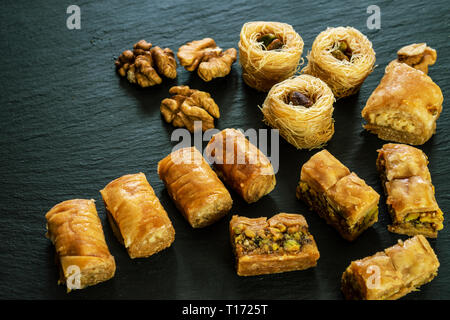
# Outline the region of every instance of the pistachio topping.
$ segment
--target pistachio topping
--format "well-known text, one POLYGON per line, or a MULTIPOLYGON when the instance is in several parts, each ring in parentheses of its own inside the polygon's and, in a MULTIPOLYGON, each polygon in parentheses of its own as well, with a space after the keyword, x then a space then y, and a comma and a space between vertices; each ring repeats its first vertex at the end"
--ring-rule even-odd
POLYGON ((350 61, 352 56, 352 51, 349 46, 346 40, 338 41, 336 48, 330 53, 337 59, 343 61, 343 60, 348 61, 350 61))
POLYGON ((270 33, 266 33, 268 34, 264 34, 257 38, 257 41, 261 43, 263 48, 263 50, 272 50, 279 49, 283 46, 283 42, 274 34, 270 33))

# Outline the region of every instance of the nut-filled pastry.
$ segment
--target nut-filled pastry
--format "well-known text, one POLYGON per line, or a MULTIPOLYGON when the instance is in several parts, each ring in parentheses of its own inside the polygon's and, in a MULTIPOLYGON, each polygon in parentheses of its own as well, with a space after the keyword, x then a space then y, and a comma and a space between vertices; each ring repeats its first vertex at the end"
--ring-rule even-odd
POLYGON ((265 195, 269 193, 274 189, 276 182, 274 171, 272 165, 267 157, 254 145, 250 141, 246 139, 243 133, 235 129, 225 129, 213 136, 206 148, 206 153, 213 164, 214 168, 218 175, 224 182, 235 190, 246 202, 251 203, 255 202, 265 195))
POLYGON ((307 223, 303 215, 297 214, 280 213, 268 219, 264 217, 258 218, 249 218, 234 215, 230 222, 230 236, 235 255, 237 272, 238 276, 247 276, 276 273, 298 270, 302 270, 316 266, 320 255, 313 237, 309 232, 307 223))
POLYGON ((346 299, 357 300, 391 300, 398 299, 413 291, 417 290, 421 286, 429 282, 436 276, 440 264, 433 250, 425 237, 419 235, 404 241, 399 240, 397 244, 373 255, 362 259, 351 262, 351 263, 342 275, 342 291, 346 299))
POLYGON ((364 127, 367 130, 378 135, 380 139, 415 145, 420 145, 428 141, 435 132, 436 128, 436 121, 439 117, 442 110, 443 96, 441 90, 438 85, 433 82, 431 78, 421 71, 414 68, 404 63, 393 61, 386 67, 385 74, 380 83, 371 95, 362 111, 362 115, 367 123, 364 127))
POLYGON ((57 262, 60 268, 60 280, 57 282, 66 284, 68 293, 73 289, 81 289, 108 280, 114 276, 116 267, 114 258, 110 253, 105 240, 101 223, 93 200, 77 199, 62 202, 56 205, 46 213, 47 227, 47 236, 55 246, 57 262))
POLYGON ((358 237, 362 232, 378 221, 378 210, 379 194, 354 173, 353 173, 326 150, 322 150, 311 157, 302 167, 300 179, 296 192, 297 198, 302 200, 330 225, 334 227, 346 240, 352 241, 358 237))
POLYGON ((160 161, 158 165, 158 174, 163 181, 170 195, 174 201, 177 207, 188 221, 194 228, 204 227, 213 223, 225 215, 231 209, 233 201, 228 191, 215 173, 206 162, 200 152, 194 147, 177 149, 160 161))
POLYGON ((110 182, 105 188, 100 191, 104 201, 109 222, 116 237, 126 248, 130 258, 147 257, 164 249, 170 246, 174 240, 175 236, 175 232, 171 222, 167 214, 143 173, 125 175, 110 182))
POLYGON ((387 228, 391 232, 413 236, 419 234, 429 237, 436 238, 439 230, 443 230, 443 213, 436 202, 434 186, 432 184, 430 173, 428 167, 428 160, 426 155, 420 150, 414 147, 402 144, 386 144, 378 151, 377 166, 387 198, 388 209, 392 219, 392 224, 387 228))

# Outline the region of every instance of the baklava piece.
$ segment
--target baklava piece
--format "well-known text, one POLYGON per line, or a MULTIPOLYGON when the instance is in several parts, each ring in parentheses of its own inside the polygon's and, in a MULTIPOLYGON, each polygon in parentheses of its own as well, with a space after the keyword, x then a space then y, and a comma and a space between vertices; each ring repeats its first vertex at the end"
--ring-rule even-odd
POLYGON ((417 290, 421 286, 429 282, 436 276, 440 264, 434 252, 425 237, 419 235, 404 241, 399 240, 398 244, 384 250, 366 258, 354 261, 349 265, 343 274, 341 284, 342 291, 346 299, 353 300, 391 300, 398 299, 413 291, 417 290))
POLYGON ((221 218, 228 213, 232 206, 233 201, 230 194, 216 174, 206 162, 200 152, 194 147, 178 149, 159 162, 158 167, 158 174, 163 181, 170 195, 177 207, 188 221, 192 227, 197 228, 208 226, 221 218))
POLYGON ((316 266, 318 260, 320 255, 313 237, 309 232, 307 223, 303 215, 297 214, 280 213, 269 219, 264 217, 258 218, 249 218, 234 215, 230 222, 230 236, 236 259, 237 274, 240 276, 248 276, 277 273, 298 270, 302 270, 316 266))
POLYGON ((125 246, 131 259, 132 258, 147 257, 156 253, 170 246, 174 240, 175 236, 175 232, 171 222, 167 214, 143 173, 138 173, 123 176, 110 182, 105 188, 100 191, 104 201, 109 222, 113 231, 119 242, 125 246))
POLYGON ((415 43, 402 47, 397 53, 398 57, 397 61, 405 63, 416 69, 420 70, 426 74, 428 73, 428 66, 435 64, 437 57, 436 50, 430 47, 425 43, 415 43))
POLYGON ((206 153, 215 170, 218 175, 225 183, 236 191, 247 203, 251 203, 255 202, 272 191, 276 184, 276 180, 273 167, 269 159, 254 145, 249 141, 241 131, 234 129, 224 129, 212 137, 206 148, 206 153))
POLYGON ((432 184, 430 173, 427 166, 428 162, 426 155, 419 149, 407 145, 399 144, 385 144, 382 149, 378 150, 377 168, 380 173, 382 184, 386 193, 388 209, 393 223, 387 229, 392 232, 411 236, 419 234, 429 237, 436 238, 439 230, 443 230, 443 214, 436 201, 434 187, 432 184))
POLYGON ((442 110, 443 96, 441 90, 438 85, 433 82, 431 78, 424 73, 404 63, 393 61, 386 68, 385 74, 380 83, 371 95, 362 111, 362 115, 367 123, 364 127, 367 130, 378 135, 380 139, 415 145, 420 145, 428 141, 435 132, 436 126, 436 121, 439 117, 442 110))
POLYGON ((315 212, 338 231, 344 239, 351 241, 355 240, 362 232, 374 224, 378 219, 378 210, 379 194, 368 185, 354 173, 353 173, 326 150, 322 150, 314 155, 302 167, 300 179, 296 192, 297 198, 302 200, 315 212))
POLYGON ((60 269, 60 275, 59 284, 66 284, 68 293, 73 289, 81 289, 110 279, 114 276, 116 268, 114 257, 110 253, 105 240, 101 223, 93 200, 77 199, 62 202, 56 205, 46 213, 47 227, 47 236, 55 246, 57 263, 60 269))

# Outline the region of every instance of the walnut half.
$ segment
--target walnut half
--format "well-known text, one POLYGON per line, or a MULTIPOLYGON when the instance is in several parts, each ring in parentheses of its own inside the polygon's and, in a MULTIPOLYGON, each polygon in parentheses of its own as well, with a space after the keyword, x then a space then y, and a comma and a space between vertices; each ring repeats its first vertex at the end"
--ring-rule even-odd
POLYGON ((164 99, 161 103, 160 110, 166 122, 171 123, 176 127, 186 127, 190 132, 194 132, 194 121, 202 121, 202 131, 214 128, 214 118, 219 118, 220 116, 219 108, 215 102, 211 97, 209 93, 189 88, 188 86, 174 86, 168 92, 174 96, 164 99))
POLYGON ((432 65, 436 62, 437 56, 436 50, 432 49, 433 48, 427 46, 426 43, 421 43, 417 44, 412 44, 401 48, 397 53, 398 57, 398 61, 405 63, 416 69, 420 70, 426 74, 428 73, 428 66, 432 65))
POLYGON ((122 77, 126 77, 132 83, 136 83, 142 87, 147 87, 162 83, 161 75, 173 79, 177 74, 176 70, 177 66, 173 51, 168 48, 164 49, 164 50, 159 47, 152 48, 152 44, 145 41, 146 40, 142 40, 133 45, 133 51, 129 50, 124 51, 115 62, 116 67, 118 72, 122 77))
POLYGON ((232 64, 237 60, 237 51, 233 48, 224 51, 216 45, 215 41, 211 38, 205 38, 203 39, 190 42, 180 47, 178 51, 177 56, 182 66, 184 66, 187 71, 193 71, 197 69, 198 75, 205 81, 210 81, 214 78, 227 76, 230 73, 232 64))

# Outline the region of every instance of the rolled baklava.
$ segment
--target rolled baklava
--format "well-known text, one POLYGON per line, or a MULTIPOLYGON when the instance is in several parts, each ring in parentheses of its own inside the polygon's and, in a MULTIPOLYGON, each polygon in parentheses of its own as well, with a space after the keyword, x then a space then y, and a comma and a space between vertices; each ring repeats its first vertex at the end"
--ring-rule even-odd
POLYGON ((234 215, 230 222, 230 237, 236 260, 237 275, 242 276, 249 276, 284 272, 288 271, 301 270, 316 266, 318 260, 320 256, 318 249, 313 237, 309 232, 307 223, 303 215, 297 214, 280 213, 269 219, 264 217, 258 218, 249 218, 234 215))
POLYGON ((441 90, 438 85, 433 82, 431 78, 424 73, 404 63, 393 61, 386 67, 385 74, 380 83, 369 98, 362 112, 362 116, 368 122, 364 126, 365 129, 373 133, 377 134, 380 139, 415 145, 420 145, 428 141, 435 132, 436 128, 436 121, 439 117, 442 110, 443 96, 441 90))
POLYGON ((385 144, 382 149, 378 150, 377 168, 380 173, 383 187, 387 196, 387 201, 388 209, 393 223, 387 228, 391 232, 413 236, 419 234, 429 237, 436 238, 439 230, 443 230, 443 213, 436 202, 434 187, 432 183, 430 173, 427 166, 428 162, 427 156, 420 150, 414 147, 402 144, 385 144))
POLYGON ((205 161, 201 153, 194 147, 178 149, 159 162, 158 167, 158 172, 160 179, 164 182, 169 194, 178 208, 193 228, 204 227, 213 223, 228 213, 232 206, 233 201, 228 191, 216 174, 205 161))
POLYGON ((351 241, 355 239, 365 230, 374 224, 378 219, 378 210, 379 194, 354 173, 353 173, 326 150, 322 150, 311 157, 302 167, 300 179, 296 192, 297 198, 302 200, 330 225, 334 227, 341 235, 345 239, 351 241))
POLYGON ((46 214, 47 226, 47 231, 46 236, 51 240, 55 247, 56 251, 56 259, 60 269, 60 278, 58 283, 62 284, 66 284, 68 293, 73 289, 81 289, 108 280, 114 276, 116 267, 114 258, 110 253, 105 240, 101 223, 93 200, 77 199, 62 202, 56 205, 46 214))
POLYGON ((345 271, 342 276, 341 288, 346 299, 357 300, 392 300, 401 298, 412 291, 416 291, 421 286, 431 281, 436 276, 440 264, 433 250, 424 236, 418 235, 403 242, 400 239, 397 244, 393 246, 366 258, 358 260, 352 262, 345 271))
POLYGON ((234 129, 225 129, 213 136, 206 148, 206 153, 219 177, 228 185, 241 195, 244 200, 249 203, 255 202, 265 195, 269 193, 274 189, 276 182, 274 171, 271 163, 267 157, 254 145, 247 140, 242 132, 234 129))
POLYGON ((123 176, 110 182, 105 188, 100 191, 104 201, 109 222, 116 237, 126 248, 131 258, 147 257, 164 249, 170 246, 174 240, 175 236, 175 232, 171 222, 167 214, 143 173, 138 173, 123 176))

